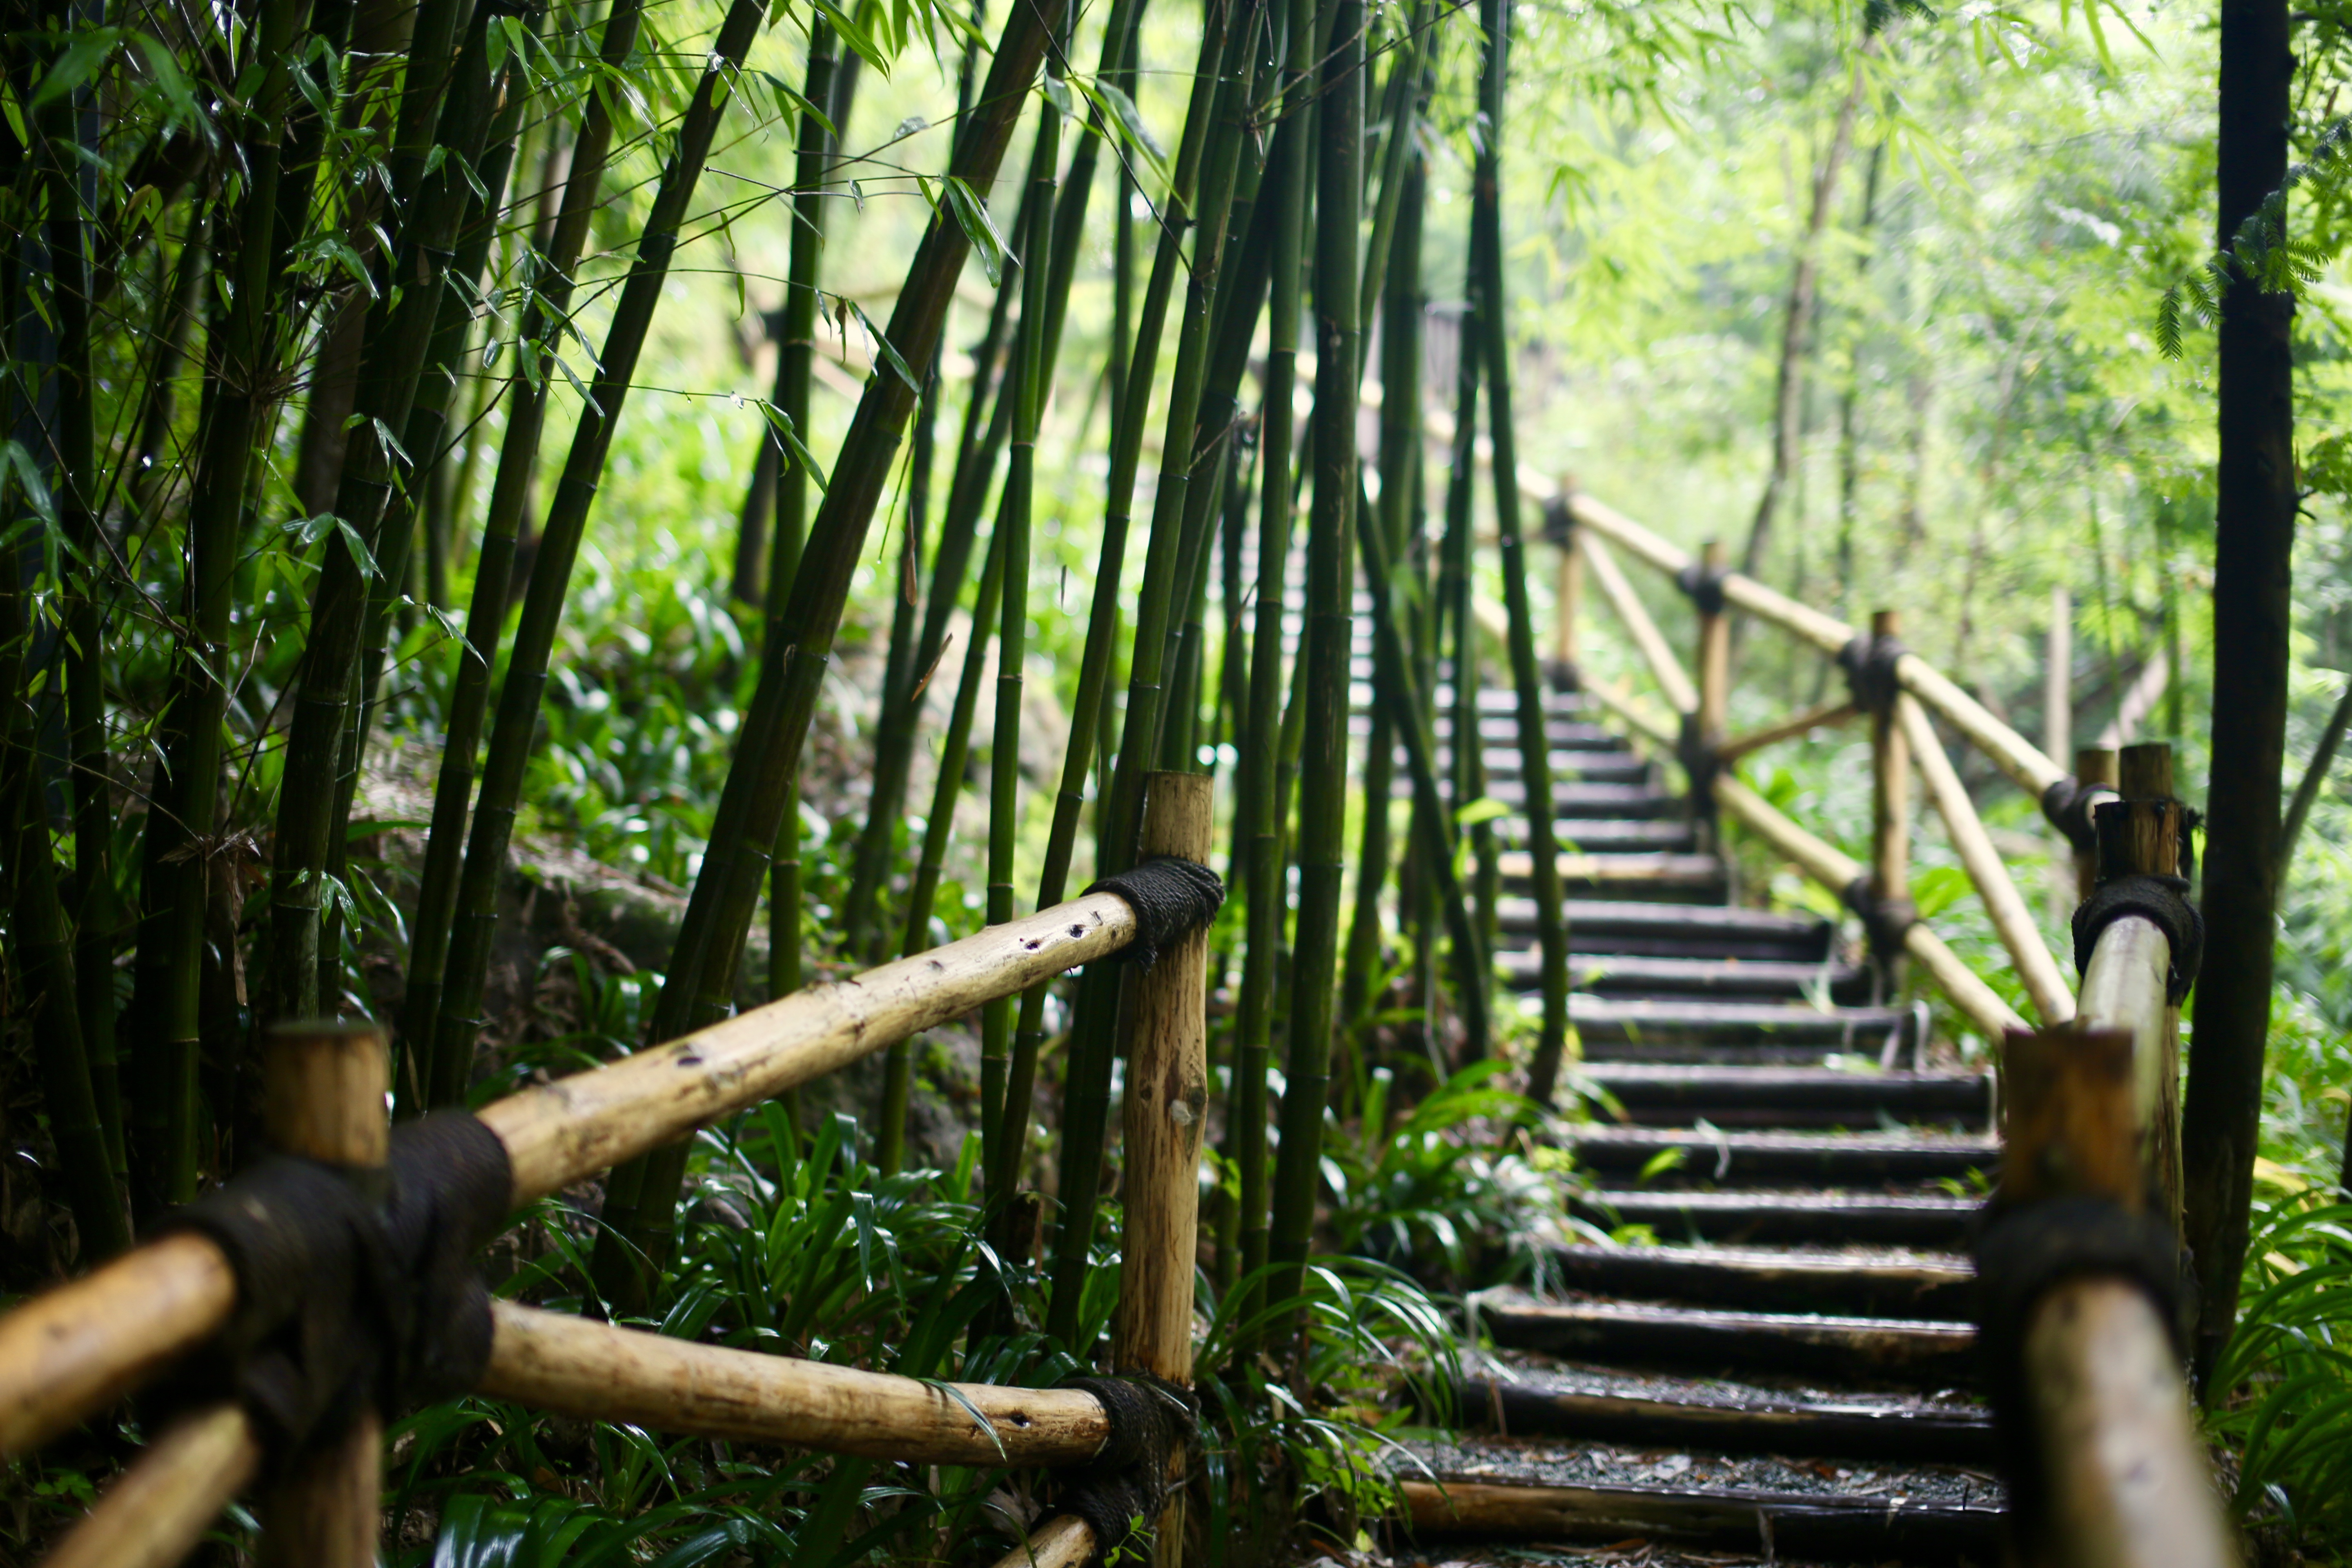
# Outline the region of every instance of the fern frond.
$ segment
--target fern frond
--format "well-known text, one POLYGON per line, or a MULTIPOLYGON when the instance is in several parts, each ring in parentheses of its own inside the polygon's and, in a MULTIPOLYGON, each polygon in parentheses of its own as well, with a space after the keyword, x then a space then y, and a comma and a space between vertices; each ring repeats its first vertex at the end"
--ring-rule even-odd
POLYGON ((2160 356, 2168 361, 2178 362, 2182 358, 2181 288, 2176 284, 2164 291, 2158 303, 2154 329, 2156 344, 2160 356))

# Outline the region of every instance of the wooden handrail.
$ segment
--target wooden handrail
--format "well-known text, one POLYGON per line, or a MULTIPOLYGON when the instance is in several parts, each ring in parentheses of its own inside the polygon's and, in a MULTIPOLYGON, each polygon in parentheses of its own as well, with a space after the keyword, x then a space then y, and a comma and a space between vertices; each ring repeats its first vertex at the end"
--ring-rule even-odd
MULTIPOLYGON (((518 1208, 717 1119, 795 1087, 1054 974, 1120 951, 1136 932, 1135 912, 1115 893, 1092 893, 919 955, 780 999, 650 1050, 506 1098, 478 1113, 506 1147, 513 1175, 512 1206, 518 1208)), ((225 1325, 236 1305, 235 1277, 215 1242, 182 1233, 146 1245, 0 1318, 0 1458, 25 1452, 127 1393, 225 1325)))
POLYGON ((1645 658, 1657 683, 1679 714, 1691 714, 1698 708, 1698 691, 1610 552, 1600 539, 1587 538, 1578 542, 1591 572, 1645 658))
POLYGON ((1754 752, 1807 733, 1813 729, 1844 723, 1855 717, 1859 710, 1851 700, 1820 704, 1750 732, 1727 740, 1715 749, 1717 765, 1723 768, 1754 752))
MULTIPOLYGON (((1819 884, 1843 896, 1864 873, 1860 864, 1797 825, 1735 777, 1722 774, 1714 783, 1717 808, 1751 829, 1819 884)), ((2029 1026, 1924 922, 1915 922, 1904 932, 1904 952, 1923 968, 1959 1010, 1993 1039, 2029 1026)))
POLYGON ((2061 1024, 2074 1016, 2074 997, 1982 823, 1923 709, 1906 693, 1895 698, 1896 716, 1909 741, 1912 756, 1954 847, 2043 1024, 2061 1024))

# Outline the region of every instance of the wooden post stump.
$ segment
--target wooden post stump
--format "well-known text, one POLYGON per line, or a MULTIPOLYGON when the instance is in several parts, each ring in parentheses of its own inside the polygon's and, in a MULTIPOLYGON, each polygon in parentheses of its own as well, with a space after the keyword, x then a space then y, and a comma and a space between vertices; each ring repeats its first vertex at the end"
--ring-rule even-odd
MULTIPOLYGON (((1204 926, 1166 947, 1151 968, 1130 982, 1131 1002, 1123 1126, 1125 1158, 1121 1288, 1112 1323, 1113 1364, 1121 1371, 1143 1371, 1189 1390, 1192 1382, 1193 1287, 1197 1257, 1199 1164, 1208 1098, 1205 989, 1208 931, 1204 926)), ((1150 775, 1139 845, 1143 856, 1171 856, 1205 865, 1212 854, 1213 781, 1204 774, 1165 772, 1150 775)), ((1155 1563, 1171 1568, 1182 1559, 1184 1512, 1181 1489, 1171 1496, 1156 1527, 1155 1563)))
MULTIPOLYGON (((1895 701, 1887 701, 1872 714, 1873 814, 1873 850, 1870 884, 1873 901, 1908 900, 1908 826, 1910 813, 1910 749, 1895 701)), ((1904 954, 1889 942, 1875 941, 1871 953, 1882 1001, 1900 994, 1904 954)), ((1897 636, 1900 616, 1894 610, 1877 610, 1872 616, 1873 642, 1897 636)))
MULTIPOLYGON (((265 1045, 265 1132, 272 1146, 285 1153, 351 1168, 354 1181, 381 1183, 388 1153, 388 1056, 383 1033, 373 1026, 308 1022, 273 1029, 265 1045)), ((362 1412, 343 1435, 297 1459, 291 1474, 263 1500, 263 1568, 373 1568, 381 1532, 380 1481, 383 1427, 380 1415, 372 1409, 362 1412)))

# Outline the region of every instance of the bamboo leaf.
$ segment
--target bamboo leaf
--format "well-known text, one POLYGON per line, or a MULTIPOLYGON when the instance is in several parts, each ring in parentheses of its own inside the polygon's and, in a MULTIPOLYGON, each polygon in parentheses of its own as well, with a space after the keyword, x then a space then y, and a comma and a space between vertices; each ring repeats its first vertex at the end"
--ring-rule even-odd
POLYGON ((877 328, 861 306, 843 296, 844 301, 854 313, 877 348, 880 356, 910 391, 919 396, 922 386, 903 358, 880 330, 877 328))
POLYGON ((991 286, 999 286, 1008 247, 984 205, 961 177, 948 175, 941 182, 948 207, 972 244, 991 286))

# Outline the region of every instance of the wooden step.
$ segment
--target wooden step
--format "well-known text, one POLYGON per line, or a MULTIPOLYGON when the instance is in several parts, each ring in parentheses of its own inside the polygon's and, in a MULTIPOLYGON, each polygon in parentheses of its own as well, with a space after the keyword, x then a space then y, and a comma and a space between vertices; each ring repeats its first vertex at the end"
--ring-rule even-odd
POLYGON ((1733 1131, 1611 1126, 1578 1130, 1567 1142, 1580 1163, 1607 1176, 1650 1170, 1655 1162, 1675 1161, 1649 1179, 1738 1186, 1812 1181, 1830 1185, 1965 1180, 1972 1173, 1998 1168, 1999 1140, 1934 1133, 1733 1131))
POLYGON ((1786 1314, 1600 1300, 1538 1301, 1515 1291, 1492 1291, 1475 1299, 1480 1319, 1496 1345, 1593 1361, 1714 1371, 1736 1369, 1901 1383, 1912 1386, 1948 1387, 1962 1384, 1973 1374, 1976 1330, 1965 1321, 1786 1314))
POLYGON ((1591 1063, 1578 1073, 1580 1082, 1606 1092, 1615 1103, 1621 1121, 1635 1124, 1682 1125, 1701 1117, 1717 1125, 1829 1126, 1874 1124, 1883 1118, 1909 1122, 1955 1122, 1976 1127, 1990 1124, 1994 1103, 1994 1075, 1955 1071, 1858 1071, 1827 1068, 1591 1063))
POLYGON ((1603 1225, 1646 1224, 1664 1240, 1696 1239, 1759 1244, 1853 1245, 1957 1249, 1965 1244, 1981 1205, 1978 1199, 1936 1195, 1753 1190, 1725 1192, 1603 1190, 1573 1199, 1574 1206, 1603 1225))
MULTIPOLYGON (((1730 906, 1643 902, 1631 900, 1567 900, 1562 908, 1570 927, 1571 952, 1620 953, 1636 956, 1733 958, 1818 963, 1831 955, 1835 932, 1830 923, 1818 918, 1798 917, 1730 906)), ((1532 932, 1536 928, 1536 906, 1533 899, 1507 897, 1497 900, 1497 923, 1504 931, 1532 932)))
POLYGON ((1975 1275, 1966 1254, 1852 1247, 1810 1249, 1680 1246, 1634 1246, 1603 1243, 1553 1247, 1544 1253, 1544 1268, 1566 1288, 1587 1293, 1768 1311, 1966 1320, 1975 1310, 1975 1275))
POLYGON ((1990 1461, 1996 1454, 1990 1411, 1972 1402, 1892 1394, 1806 1395, 1724 1382, 1630 1375, 1598 1367, 1528 1368, 1492 1364, 1465 1374, 1456 1386, 1456 1408, 1463 1426, 1510 1436, 1548 1435, 1642 1447, 1800 1457, 1952 1463, 1990 1461))
MULTIPOLYGON (((1685 818, 1688 813, 1684 797, 1664 790, 1646 779, 1631 782, 1593 782, 1555 779, 1553 792, 1555 819, 1562 823, 1561 831, 1569 834, 1568 821, 1587 818, 1685 818)), ((1521 780, 1489 780, 1485 794, 1501 805, 1516 808, 1523 806, 1527 795, 1521 780)), ((1399 798, 1410 798, 1410 781, 1400 778, 1398 784, 1399 798)))
MULTIPOLYGON (((1605 856, 1631 853, 1691 854, 1696 847, 1696 829, 1691 822, 1680 819, 1579 818, 1554 821, 1555 833, 1563 854, 1605 856)), ((1524 817, 1506 817, 1499 826, 1507 842, 1525 843, 1528 826, 1524 817)))
MULTIPOLYGON (((1737 959, 1675 958, 1575 952, 1571 946, 1571 979, 1578 991, 1654 998, 1674 995, 1754 998, 1797 998, 1824 991, 1832 1001, 1850 1004, 1866 1000, 1871 981, 1867 973, 1850 963, 1797 963, 1737 959)), ((1496 960, 1512 984, 1528 987, 1539 982, 1539 953, 1528 948, 1499 951, 1496 960)))
MULTIPOLYGON (((1592 752, 1631 754, 1628 744, 1622 737, 1595 724, 1580 721, 1563 721, 1551 727, 1547 762, 1556 772, 1575 766, 1579 757, 1592 752)), ((1522 757, 1517 744, 1499 745, 1488 742, 1482 750, 1482 763, 1489 779, 1519 778, 1522 757)), ((1440 749, 1450 754, 1450 744, 1440 749)))
POLYGON ((1793 1488, 1787 1491, 1658 1485, 1570 1486, 1463 1478, 1435 1482, 1415 1477, 1398 1482, 1411 1528, 1421 1538, 1603 1543, 1659 1539, 1755 1553, 1760 1563, 1796 1561, 1993 1564, 2000 1562, 2006 1541, 2005 1509, 1998 1502, 1926 1501, 1892 1489, 1862 1496, 1793 1488))
MULTIPOLYGON (((1562 853, 1558 861, 1565 896, 1580 898, 1606 897, 1615 893, 1653 901, 1686 900, 1719 904, 1727 891, 1727 873, 1720 858, 1711 855, 1654 853, 1600 855, 1562 853)), ((1505 882, 1524 889, 1531 879, 1533 861, 1524 850, 1498 854, 1497 868, 1505 882)))
POLYGON ((1571 1017, 1587 1041, 1619 1039, 1795 1046, 1825 1046, 1864 1056, 1880 1056, 1890 1038, 1906 1045, 1919 1025, 1913 1009, 1856 1006, 1824 1009, 1791 1003, 1628 998, 1578 994, 1571 1001, 1571 1017))

